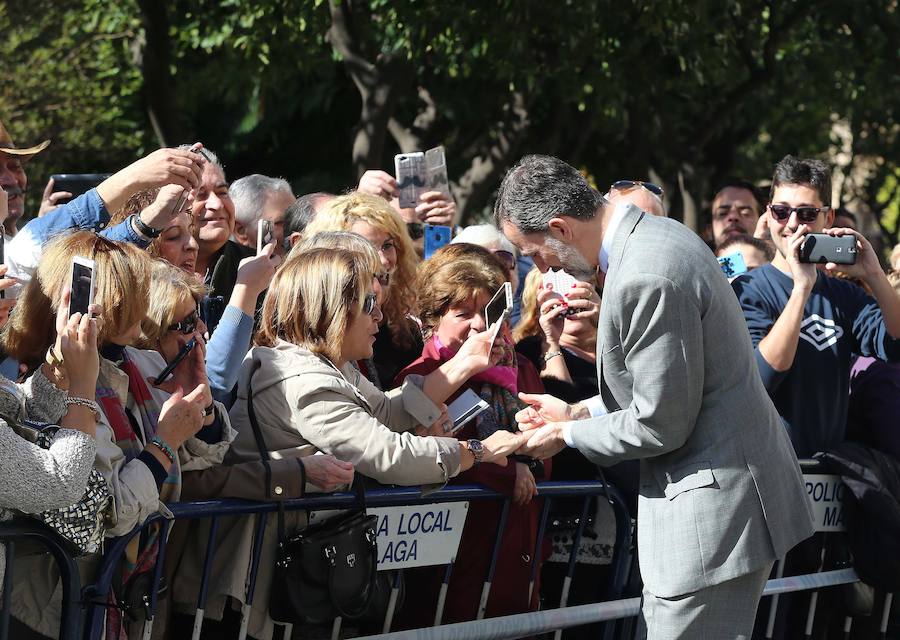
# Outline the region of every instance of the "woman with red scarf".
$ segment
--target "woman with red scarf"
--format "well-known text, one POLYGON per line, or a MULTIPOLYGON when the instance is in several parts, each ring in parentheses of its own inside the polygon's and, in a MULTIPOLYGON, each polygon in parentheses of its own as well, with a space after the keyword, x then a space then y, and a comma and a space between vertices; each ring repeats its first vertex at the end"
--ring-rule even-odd
MULTIPOLYGON (((418 310, 425 335, 425 343, 421 357, 403 370, 395 381, 398 385, 409 374, 426 375, 451 359, 468 336, 487 330, 483 308, 507 279, 507 271, 491 252, 478 246, 461 243, 446 246, 420 266, 417 282, 418 310)), ((452 480, 456 484, 480 484, 507 495, 511 500, 485 616, 491 617, 537 610, 539 584, 528 594, 541 502, 534 500, 537 480, 549 477, 550 461, 538 462, 521 459, 504 467, 493 465, 477 465, 452 480)), ((470 388, 491 406, 455 434, 458 439, 483 438, 498 430, 517 431, 513 417, 522 405, 517 396, 518 392, 539 393, 544 389, 538 373, 529 361, 516 358, 508 325, 497 338, 505 353, 497 365, 472 377, 447 403, 470 388)), ((503 504, 495 501, 475 502, 469 504, 469 512, 451 575, 442 622, 449 623, 476 619, 483 582, 487 577, 503 504)), ((406 570, 406 601, 404 610, 397 618, 407 628, 431 626, 445 567, 406 570)))

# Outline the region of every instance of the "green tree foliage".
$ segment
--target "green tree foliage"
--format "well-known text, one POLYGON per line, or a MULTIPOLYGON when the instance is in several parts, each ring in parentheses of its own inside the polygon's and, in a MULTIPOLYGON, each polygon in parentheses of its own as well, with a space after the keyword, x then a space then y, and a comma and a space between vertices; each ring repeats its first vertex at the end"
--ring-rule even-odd
POLYGON ((651 4, 635 0, 463 0, 450 4, 436 0, 169 0, 14 2, 0 5, 0 29, 10 35, 0 48, 9 77, 0 95, 0 114, 22 142, 53 136, 53 150, 33 162, 34 182, 53 170, 113 169, 161 141, 172 143, 201 139, 221 154, 232 177, 255 171, 288 177, 298 192, 350 188, 365 167, 391 170, 393 153, 445 144, 457 198, 468 219, 484 216, 503 171, 524 152, 554 153, 587 170, 601 186, 621 177, 650 177, 663 183, 674 215, 699 228, 713 185, 728 175, 766 180, 774 162, 787 153, 824 156, 839 165, 840 200, 870 207, 888 241, 896 241, 898 131, 900 14, 896 0, 813 0, 660 0, 651 4))

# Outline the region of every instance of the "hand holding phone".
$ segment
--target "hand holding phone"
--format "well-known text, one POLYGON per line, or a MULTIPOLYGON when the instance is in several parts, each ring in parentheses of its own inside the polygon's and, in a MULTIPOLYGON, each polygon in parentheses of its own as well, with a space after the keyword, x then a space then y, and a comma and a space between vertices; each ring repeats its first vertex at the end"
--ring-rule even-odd
POLYGON ((424 257, 427 261, 438 249, 450 243, 452 235, 452 228, 447 226, 443 226, 424 224, 424 257))
POLYGON ((799 251, 798 258, 801 263, 814 263, 821 264, 832 263, 846 265, 855 264, 857 256, 857 238, 853 235, 834 236, 822 233, 809 233, 805 237, 799 251))
POLYGON ((157 386, 164 383, 167 379, 173 375, 175 369, 190 353, 196 345, 196 338, 192 337, 179 351, 173 359, 160 373, 155 379, 154 384, 157 386))
POLYGON ((93 260, 78 256, 73 256, 72 263, 69 311, 68 316, 70 317, 76 313, 87 314, 90 306, 93 302, 95 286, 93 277, 95 264, 93 260))

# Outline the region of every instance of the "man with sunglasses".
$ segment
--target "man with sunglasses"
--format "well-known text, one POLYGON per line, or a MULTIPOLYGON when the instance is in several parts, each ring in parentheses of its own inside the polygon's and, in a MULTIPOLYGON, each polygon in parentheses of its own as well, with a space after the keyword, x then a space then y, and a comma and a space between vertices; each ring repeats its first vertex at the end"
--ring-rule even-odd
POLYGON ((614 205, 620 202, 632 204, 652 215, 663 217, 667 216, 666 208, 663 200, 664 190, 655 183, 632 180, 618 180, 611 185, 605 197, 614 205))
POLYGON ((777 251, 773 262, 736 279, 733 283, 749 328, 763 382, 784 422, 799 458, 807 458, 844 440, 847 417, 850 371, 854 353, 891 361, 900 360, 900 298, 890 285, 869 242, 860 233, 848 228, 832 228, 835 212, 827 204, 831 198, 831 169, 823 161, 786 156, 776 166, 768 205, 764 215, 777 251), (875 298, 854 283, 827 275, 838 265, 828 264, 823 272, 814 264, 799 262, 799 250, 807 234, 824 232, 833 235, 854 235, 857 240, 857 262, 853 265, 839 265, 842 272, 867 284, 875 298))

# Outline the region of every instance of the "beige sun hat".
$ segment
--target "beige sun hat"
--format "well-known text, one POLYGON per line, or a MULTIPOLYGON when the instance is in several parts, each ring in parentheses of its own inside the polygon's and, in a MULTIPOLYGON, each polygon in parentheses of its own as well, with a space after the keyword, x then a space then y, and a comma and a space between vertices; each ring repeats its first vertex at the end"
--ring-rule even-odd
POLYGON ((27 160, 44 149, 50 144, 50 140, 46 140, 37 145, 26 148, 17 148, 5 126, 0 120, 0 151, 12 155, 18 156, 23 160, 27 160))

